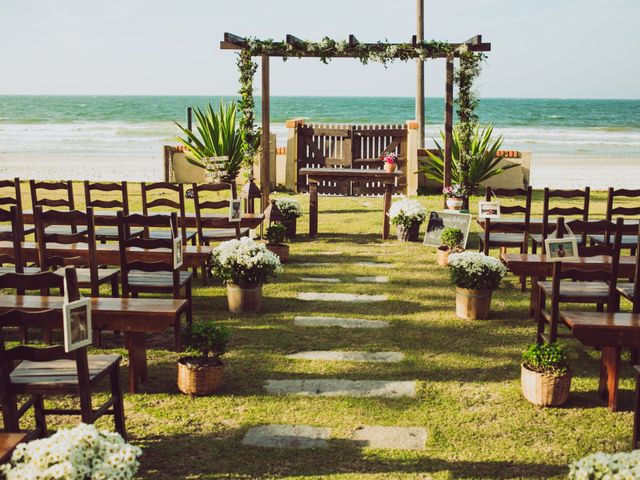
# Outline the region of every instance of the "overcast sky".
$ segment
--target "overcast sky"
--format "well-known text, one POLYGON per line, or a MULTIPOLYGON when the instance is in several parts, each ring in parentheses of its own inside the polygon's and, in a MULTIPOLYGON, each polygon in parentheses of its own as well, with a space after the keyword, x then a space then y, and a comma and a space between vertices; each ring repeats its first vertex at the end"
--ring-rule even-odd
MULTIPOLYGON (((239 35, 281 39, 289 32, 301 38, 318 40, 326 35, 340 40, 352 33, 362 41, 408 41, 415 30, 415 0, 87 0, 0 0, 0 94, 137 94, 164 95, 233 94, 238 89, 235 53, 218 49, 225 30, 239 35)), ((455 42, 481 33, 493 48, 480 80, 480 91, 484 97, 640 98, 640 0, 425 0, 426 38, 455 42)), ((332 95, 413 96, 415 88, 415 64, 393 63, 385 70, 381 65, 361 66, 357 60, 341 59, 324 66, 318 59, 292 59, 285 63, 272 60, 272 95, 332 95)), ((444 61, 436 60, 427 62, 427 96, 443 96, 444 61)))

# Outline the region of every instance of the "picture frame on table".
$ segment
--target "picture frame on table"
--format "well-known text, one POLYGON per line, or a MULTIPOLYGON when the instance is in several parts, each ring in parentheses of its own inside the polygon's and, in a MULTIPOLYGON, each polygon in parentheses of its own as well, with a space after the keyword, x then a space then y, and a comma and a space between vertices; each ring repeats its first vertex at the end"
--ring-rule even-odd
POLYGON ((182 236, 178 235, 172 239, 172 245, 173 267, 174 269, 178 269, 183 265, 183 261, 182 236))
POLYGON ((545 250, 548 260, 553 261, 560 261, 575 260, 579 258, 577 240, 575 237, 565 237, 563 238, 549 238, 545 240, 545 250))
POLYGON ((480 200, 478 204, 478 219, 500 219, 500 203, 497 201, 492 201, 480 200))
POLYGON ((239 199, 231 199, 229 205, 229 212, 228 221, 237 223, 241 221, 242 213, 242 199, 238 198, 239 199))
POLYGON ((65 352, 70 352, 92 344, 92 326, 90 298, 82 298, 78 300, 64 303, 63 308, 63 326, 64 344, 65 352))

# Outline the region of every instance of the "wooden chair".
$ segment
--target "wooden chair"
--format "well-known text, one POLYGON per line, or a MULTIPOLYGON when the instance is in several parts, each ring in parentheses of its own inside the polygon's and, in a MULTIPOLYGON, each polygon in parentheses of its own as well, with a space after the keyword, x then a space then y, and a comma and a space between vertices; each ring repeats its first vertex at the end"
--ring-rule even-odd
MULTIPOLYGON (((84 187, 86 207, 91 207, 105 209, 121 209, 127 216, 129 213, 128 189, 126 181, 120 182, 94 182, 84 181, 84 187), (107 192, 115 192, 119 195, 119 199, 107 199, 96 198, 94 192, 102 193, 107 192)), ((95 217, 95 221, 96 227, 95 232, 96 240, 102 243, 109 241, 118 241, 117 217, 114 214, 114 218, 107 218, 99 216, 95 217)), ((132 228, 130 234, 134 236, 139 236, 143 234, 143 229, 139 228, 132 228)))
MULTIPOLYGON (((615 229, 615 240, 613 246, 578 246, 578 253, 580 258, 585 258, 597 256, 605 256, 610 258, 610 263, 602 265, 574 262, 568 266, 564 266, 562 261, 555 262, 551 281, 537 281, 538 299, 535 315, 538 327, 537 336, 538 343, 542 343, 545 339, 545 324, 550 323, 550 333, 547 340, 551 343, 555 342, 559 336, 564 336, 558 334, 559 314, 559 307, 561 303, 581 304, 596 304, 598 311, 603 311, 605 303, 609 312, 614 312, 618 310, 619 296, 617 289, 617 282, 621 240, 624 229, 623 219, 619 218, 614 226, 611 222, 604 220, 596 222, 587 222, 576 220, 567 223, 573 232, 608 231, 615 229), (551 310, 545 309, 547 295, 551 300, 551 310)), ((566 229, 563 217, 559 217, 557 225, 558 238, 562 238, 566 229)))
MULTIPOLYGON (((156 213, 167 213, 166 208, 172 209, 178 214, 180 231, 185 246, 190 241, 195 245, 196 230, 186 230, 186 224, 185 219, 186 215, 184 185, 181 183, 160 182, 150 183, 141 182, 141 193, 143 212, 144 216, 153 213, 149 210, 159 207, 165 208, 165 211, 156 213), (148 196, 155 194, 162 195, 162 197, 151 200, 148 196), (167 198, 170 195, 174 195, 175 199, 167 198)), ((164 239, 171 238, 172 232, 168 229, 150 231, 147 227, 144 234, 146 238, 160 238, 164 239)))
MULTIPOLYGON (((140 225, 144 228, 172 228, 173 234, 178 235, 177 213, 173 212, 169 215, 143 215, 137 214, 125 215, 121 210, 118 214, 119 244, 122 281, 122 291, 123 297, 138 297, 139 293, 171 293, 175 299, 182 298, 187 299, 187 323, 192 324, 192 273, 173 267, 173 243, 171 238, 138 238, 127 235, 128 228, 131 224, 140 225), (128 248, 157 249, 167 250, 167 262, 162 262, 137 260, 139 261, 128 261, 128 248)), ((176 322, 174 326, 174 338, 176 350, 180 350, 180 318, 176 316, 176 322)))
MULTIPOLYGON (((615 189, 611 187, 608 191, 606 215, 606 219, 610 221, 615 217, 620 216, 624 217, 640 215, 640 205, 629 207, 616 205, 616 199, 623 198, 640 198, 640 189, 631 190, 627 189, 615 189)), ((637 235, 624 235, 622 239, 622 249, 631 249, 631 255, 635 254, 638 241, 637 235)), ((598 235, 590 236, 591 241, 597 244, 608 244, 611 240, 610 236, 598 235)))
MULTIPOLYGON (((627 243, 629 238, 635 238, 636 244, 632 247, 635 251, 636 259, 635 273, 632 282, 622 282, 618 283, 617 288, 619 293, 633 304, 633 313, 640 313, 640 249, 638 249, 638 243, 640 240, 640 226, 636 227, 636 236, 628 235, 623 236, 623 239, 627 238, 627 243)), ((629 242, 625 247, 624 240, 622 242, 622 248, 627 248, 630 244, 629 242)))
MULTIPOLYGON (((70 181, 40 181, 30 180, 30 189, 32 206, 35 216, 35 210, 37 206, 44 207, 57 208, 61 207, 67 211, 75 210, 75 201, 73 189, 73 183, 70 181), (44 192, 56 192, 59 198, 47 198, 44 192)), ((48 231, 52 233, 77 233, 78 230, 76 224, 70 228, 63 226, 52 226, 48 227, 48 231)))
MULTIPOLYGON (((13 180, 0 180, 0 188, 5 188, 12 189, 14 193, 12 195, 0 198, 0 205, 16 206, 18 213, 19 225, 19 229, 18 233, 20 233, 22 238, 27 235, 31 234, 35 232, 35 227, 32 225, 24 225, 23 220, 23 209, 20 179, 15 177, 13 180)), ((9 225, 0 225, 0 232, 15 231, 13 226, 9 225)))
MULTIPOLYGON (((107 414, 114 416, 116 431, 126 438, 125 420, 119 368, 121 359, 120 355, 87 355, 87 348, 83 347, 67 353, 61 345, 44 348, 21 345, 9 349, 5 348, 5 327, 39 327, 47 329, 63 328, 62 310, 46 310, 35 312, 12 310, 0 315, 0 402, 6 432, 20 432, 20 419, 33 406, 36 428, 30 433, 31 437, 45 437, 47 432, 46 419, 47 414, 62 415, 80 415, 83 423, 93 424, 97 418, 107 414), (80 404, 80 409, 45 408, 44 398, 53 395, 78 395, 80 404), (92 408, 92 393, 101 381, 109 377, 111 395, 103 405, 96 409, 92 408), (18 408, 18 396, 30 395, 26 403, 18 408), (22 362, 15 367, 15 362, 22 362)), ((28 285, 30 290, 50 286, 54 276, 62 288, 63 278, 49 273, 39 275, 7 274, 3 276, 5 286, 13 277, 16 287, 28 285), (51 275, 45 278, 40 275, 51 275)), ((74 269, 69 269, 66 273, 68 297, 70 301, 78 299, 79 295, 74 269)))
POLYGON ((634 370, 636 381, 635 393, 634 410, 633 438, 632 443, 632 449, 634 450, 639 448, 640 438, 640 366, 635 364, 634 370))
POLYGON ((23 259, 22 250, 22 233, 20 225, 21 223, 19 211, 17 205, 12 205, 9 210, 0 209, 0 222, 8 222, 10 228, 4 230, 0 230, 0 241, 8 241, 12 243, 13 249, 11 253, 0 254, 0 265, 4 265, 0 268, 0 273, 16 272, 17 273, 36 273, 40 271, 40 267, 27 267, 23 259), (14 266, 4 266, 7 262, 14 266))
MULTIPOLYGON (((580 216, 581 220, 588 221, 589 217, 590 193, 590 187, 587 187, 583 190, 551 190, 547 188, 544 189, 543 215, 542 234, 536 234, 530 235, 532 242, 532 251, 535 255, 538 247, 543 248, 544 242, 553 230, 553 226, 550 222, 552 216, 560 216, 575 215, 580 216), (582 207, 550 206, 552 199, 576 199, 574 198, 582 199, 583 203, 582 207)), ((578 245, 586 245, 587 235, 584 233, 578 241, 578 245)))

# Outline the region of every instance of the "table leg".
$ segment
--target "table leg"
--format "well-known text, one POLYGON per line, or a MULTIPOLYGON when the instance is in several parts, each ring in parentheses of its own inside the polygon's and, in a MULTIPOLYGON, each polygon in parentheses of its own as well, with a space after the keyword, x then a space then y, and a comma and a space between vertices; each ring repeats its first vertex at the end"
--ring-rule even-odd
POLYGON ((530 310, 530 315, 535 316, 536 309, 538 304, 538 300, 539 290, 537 286, 537 281, 543 281, 545 277, 532 277, 531 282, 530 310))
POLYGON ((636 370, 636 386, 635 390, 634 411, 634 425, 632 445, 632 449, 637 449, 640 439, 640 375, 636 370))
POLYGON ((310 180, 309 183, 309 235, 310 238, 316 238, 318 231, 318 183, 310 180))
POLYGON ((147 364, 146 353, 145 336, 144 332, 125 332, 124 336, 125 340, 125 344, 128 351, 129 359, 129 369, 128 376, 130 393, 137 393, 139 382, 144 382, 147 378, 147 364))
POLYGON ((393 187, 393 183, 386 183, 385 186, 384 200, 383 211, 383 230, 382 239, 385 240, 389 238, 389 231, 390 229, 388 213, 391 205, 393 187))
POLYGON ((599 391, 601 398, 608 398, 608 408, 613 412, 617 411, 617 401, 620 359, 620 348, 611 346, 601 347, 600 387, 599 385, 599 391))

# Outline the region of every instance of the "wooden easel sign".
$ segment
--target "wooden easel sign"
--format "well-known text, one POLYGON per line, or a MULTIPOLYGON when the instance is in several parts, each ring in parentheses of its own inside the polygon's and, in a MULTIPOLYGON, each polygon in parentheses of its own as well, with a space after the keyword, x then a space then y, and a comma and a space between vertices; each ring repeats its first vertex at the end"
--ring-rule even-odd
POLYGON ((435 247, 439 247, 442 245, 440 238, 443 230, 448 227, 453 227, 458 228, 464 233, 464 239, 461 247, 466 248, 472 217, 472 215, 467 213, 454 213, 451 211, 431 211, 428 218, 427 229, 424 239, 424 245, 435 247))
POLYGON ((64 343, 65 351, 70 352, 83 347, 91 345, 92 341, 91 307, 89 298, 82 298, 78 300, 69 302, 65 301, 63 308, 63 323, 64 343))

